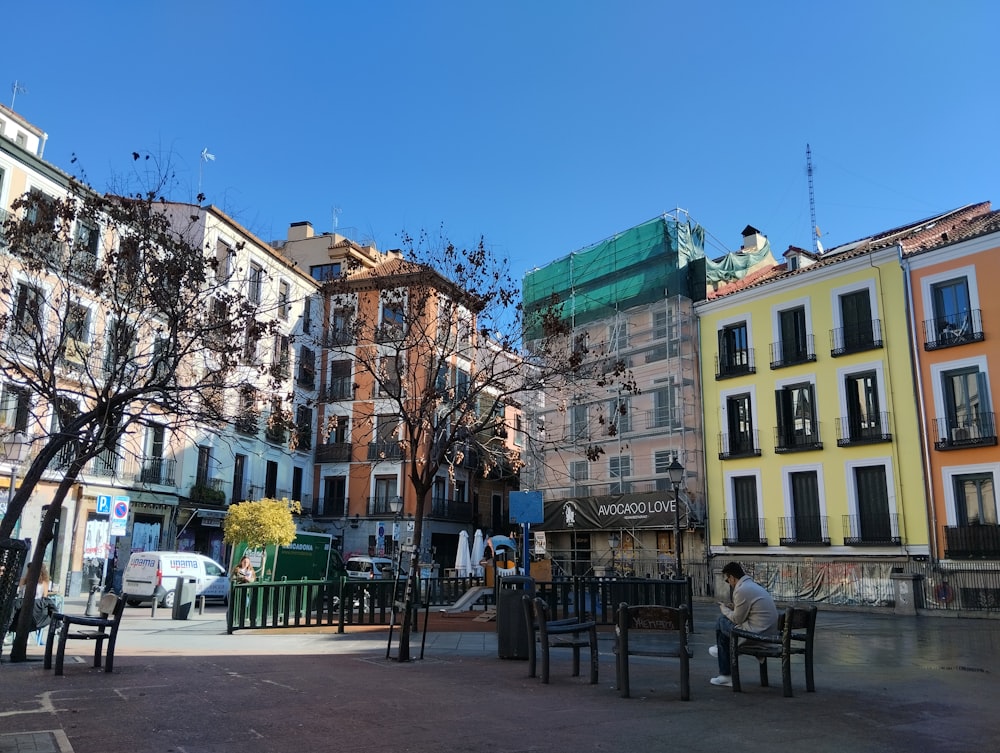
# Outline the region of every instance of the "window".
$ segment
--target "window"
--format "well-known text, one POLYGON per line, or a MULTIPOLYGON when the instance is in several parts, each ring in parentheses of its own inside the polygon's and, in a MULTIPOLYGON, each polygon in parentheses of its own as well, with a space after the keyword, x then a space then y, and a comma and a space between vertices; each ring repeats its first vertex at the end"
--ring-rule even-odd
POLYGON ((155 424, 146 428, 144 456, 140 473, 140 480, 145 483, 161 484, 165 482, 163 457, 166 441, 166 430, 163 425, 155 424))
POLYGON ((154 340, 153 347, 153 352, 151 362, 152 369, 156 379, 161 380, 169 378, 172 374, 172 367, 169 350, 170 341, 166 338, 162 337, 158 337, 154 340))
POLYGON ((262 300, 263 288, 263 267, 253 262, 250 267, 247 296, 249 300, 252 304, 260 304, 262 300))
POLYGON ((81 366, 85 361, 89 351, 91 311, 88 307, 75 303, 70 303, 67 312, 64 329, 66 335, 62 354, 63 360, 73 365, 81 366))
POLYGON ((267 422, 265 433, 265 438, 269 441, 276 443, 283 443, 286 439, 285 424, 286 426, 286 418, 282 398, 274 396, 271 400, 271 407, 267 422))
POLYGON ((96 269, 99 235, 98 229, 91 223, 84 221, 79 221, 76 228, 75 246, 71 264, 71 272, 81 273, 92 272, 96 269))
POLYGON ((956 509, 956 518, 958 525, 963 527, 973 525, 997 525, 998 520, 995 488, 993 475, 988 473, 953 475, 954 490, 956 509))
POLYGON ((22 344, 26 340, 32 339, 41 331, 43 322, 43 296, 41 290, 34 286, 18 282, 16 295, 12 333, 17 338, 15 344, 22 344))
POLYGON ((257 396, 256 389, 248 385, 246 385, 240 388, 240 393, 239 412, 236 421, 236 430, 241 433, 251 435, 256 435, 259 429, 258 421, 259 417, 257 409, 257 396))
POLYGON ((342 517, 348 515, 347 504, 347 479, 343 476, 331 476, 323 478, 323 497, 317 511, 319 516, 342 517))
POLYGON ((456 401, 461 401, 466 399, 469 394, 470 376, 468 372, 461 369, 456 369, 455 376, 455 397, 456 401))
POLYGON ((329 264, 316 265, 310 266, 310 274, 314 280, 321 282, 331 281, 340 276, 341 268, 341 263, 327 263, 329 264))
POLYGON ((0 433, 6 438, 10 432, 26 432, 28 427, 29 415, 31 404, 31 393, 25 388, 8 384, 3 386, 0 396, 0 433))
POLYGON ((332 312, 331 318, 330 345, 351 345, 352 335, 351 329, 353 314, 353 310, 346 307, 335 307, 332 312))
POLYGON ((277 498, 277 492, 278 462, 268 460, 266 463, 265 472, 265 483, 264 496, 267 498, 277 498))
POLYGON ((242 361, 246 364, 256 364, 258 357, 258 345, 259 333, 257 325, 251 321, 248 325, 245 331, 242 355, 242 361))
POLYGON ((466 484, 464 480, 456 480, 454 483, 454 501, 457 503, 466 503, 466 484))
POLYGON ((986 374, 979 370, 976 365, 942 372, 942 385, 947 432, 946 439, 955 442, 968 442, 996 436, 987 385, 986 374))
POLYGON ((968 280, 963 277, 945 281, 931 286, 931 290, 934 319, 937 331, 937 340, 947 343, 958 341, 971 335, 972 323, 970 319, 970 301, 968 280))
POLYGON ((761 526, 763 522, 760 518, 757 495, 757 479, 753 476, 733 476, 732 482, 733 499, 735 516, 735 527, 727 523, 726 538, 725 544, 757 544, 766 543, 761 526))
POLYGON ((226 302, 217 298, 213 298, 210 303, 209 316, 206 326, 205 341, 208 346, 216 350, 221 350, 227 347, 229 325, 228 306, 226 302))
POLYGON ((378 391, 380 395, 397 398, 401 397, 402 355, 398 352, 391 355, 382 356, 379 363, 378 386, 378 391))
POLYGON ((392 299, 383 299, 382 305, 381 322, 378 339, 382 342, 400 339, 403 335, 404 327, 404 305, 402 301, 394 298, 392 299))
POLYGON ((675 420, 676 391, 673 385, 669 385, 652 390, 653 404, 653 412, 650 428, 678 427, 680 423, 675 420))
POLYGON ((352 366, 352 361, 345 359, 331 362, 330 379, 327 396, 328 400, 349 400, 353 398, 352 366))
POLYGON ((304 301, 302 320, 302 332, 305 334, 310 334, 312 325, 312 310, 314 299, 312 296, 307 296, 304 301))
POLYGON ((585 484, 589 477, 589 463, 586 461, 572 461, 569 466, 569 472, 571 487, 571 494, 575 496, 585 495, 588 492, 585 484))
POLYGON ((750 392, 725 396, 725 422, 726 432, 722 439, 721 458, 736 457, 760 454, 754 429, 751 396, 750 392))
POLYGON ((867 288, 839 294, 837 298, 841 327, 833 331, 833 346, 830 355, 837 356, 882 347, 880 324, 878 320, 873 318, 871 296, 871 291, 867 288))
POLYGON ((329 436, 329 441, 342 444, 350 441, 349 424, 349 417, 345 415, 335 417, 335 423, 329 436))
POLYGON ((572 440, 583 441, 589 440, 588 425, 588 409, 586 405, 573 405, 570 410, 570 432, 572 440))
POLYGON ((233 485, 233 501, 244 501, 247 497, 246 479, 247 455, 237 453, 234 457, 234 467, 232 483, 233 485))
POLYGON ((387 414, 377 416, 377 442, 380 444, 386 444, 395 443, 400 422, 396 415, 387 414))
POLYGON ((666 311, 653 311, 653 340, 665 340, 668 335, 668 317, 666 311))
POLYGON ((717 377, 724 377, 755 372, 752 355, 749 345, 748 327, 746 321, 725 326, 718 332, 718 362, 717 377))
POLYGON ((807 383, 786 386, 775 392, 778 424, 776 428, 776 452, 822 448, 815 411, 814 386, 807 383))
POLYGON ((227 282, 232 276, 235 258, 235 253, 232 247, 225 241, 218 239, 216 243, 216 275, 221 282, 227 282))
POLYGON ((880 411, 880 403, 877 374, 874 370, 846 375, 844 379, 845 398, 847 411, 846 424, 841 427, 841 445, 845 439, 851 442, 862 442, 881 441, 887 438, 888 426, 883 426, 887 421, 880 411))
POLYGON ((868 466, 854 466, 853 471, 858 514, 850 518, 849 532, 844 543, 849 545, 864 544, 899 544, 899 539, 895 532, 894 519, 890 512, 886 470, 884 465, 872 465, 868 466))
POLYGON ((789 473, 789 483, 791 490, 792 526, 786 528, 786 533, 792 541, 788 543, 821 543, 824 538, 820 507, 818 477, 815 470, 789 473))
POLYGON ((810 352, 805 306, 778 312, 778 316, 780 331, 780 338, 778 351, 772 365, 788 365, 802 363, 815 359, 810 352))
POLYGON ((397 478, 394 476, 379 476, 375 478, 375 509, 371 512, 389 512, 389 508, 388 504, 389 500, 398 495, 397 488, 397 478))
POLYGON ((679 453, 675 450, 654 451, 653 462, 654 473, 662 477, 655 480, 655 487, 656 491, 671 491, 673 487, 668 475, 670 466, 675 459, 679 461, 679 453))
POLYGON ((628 332, 628 325, 627 321, 618 321, 609 327, 609 350, 616 351, 626 349, 629 343, 628 332))
POLYGON ((136 343, 136 329, 122 320, 113 320, 109 325, 105 333, 106 341, 104 360, 105 371, 121 373, 131 365, 135 355, 136 343))
POLYGON ((514 435, 513 442, 515 446, 519 447, 523 445, 524 441, 524 433, 523 418, 521 414, 517 413, 514 418, 514 435))
POLYGON ((622 455, 609 458, 609 476, 612 480, 609 489, 609 494, 621 494, 631 492, 631 483, 621 480, 632 476, 632 468, 631 457, 627 455, 622 455))
POLYGON ((300 348, 297 381, 300 386, 312 389, 315 385, 315 354, 313 350, 304 346, 300 348))
POLYGON ((297 449, 302 450, 308 450, 312 448, 312 435, 313 409, 305 405, 299 405, 296 410, 297 449))
POLYGON ((626 395, 621 395, 608 401, 608 434, 612 436, 618 435, 631 431, 630 397, 626 395))
POLYGON ((212 465, 212 446, 198 446, 198 457, 196 471, 196 485, 203 486, 208 486, 212 479, 211 475, 212 465))
POLYGON ((272 375, 279 378, 285 378, 289 375, 290 359, 290 338, 286 335, 275 335, 272 350, 272 375))
POLYGON ((290 290, 288 282, 283 280, 279 281, 278 292, 278 313, 281 319, 287 320, 289 316, 290 300, 290 290))

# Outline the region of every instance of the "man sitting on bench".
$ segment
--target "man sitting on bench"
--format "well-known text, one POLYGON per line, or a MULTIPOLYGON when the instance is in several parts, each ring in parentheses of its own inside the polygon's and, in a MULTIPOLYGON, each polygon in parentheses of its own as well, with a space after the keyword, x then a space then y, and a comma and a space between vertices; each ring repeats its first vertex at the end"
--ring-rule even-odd
POLYGON ((709 653, 718 659, 719 675, 710 679, 712 685, 732 687, 730 647, 730 635, 734 626, 757 633, 773 634, 777 633, 778 614, 774 600, 767 590, 747 576, 739 562, 729 562, 722 570, 724 580, 731 587, 732 603, 719 603, 722 614, 717 621, 716 634, 716 645, 709 648, 709 653))

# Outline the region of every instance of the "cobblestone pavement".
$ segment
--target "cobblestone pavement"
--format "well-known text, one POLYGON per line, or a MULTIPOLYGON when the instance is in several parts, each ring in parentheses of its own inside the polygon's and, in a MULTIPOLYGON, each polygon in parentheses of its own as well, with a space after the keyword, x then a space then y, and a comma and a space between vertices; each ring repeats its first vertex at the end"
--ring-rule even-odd
MULTIPOLYGON (((633 659, 632 699, 621 699, 615 689, 611 634, 601 634, 600 683, 589 686, 586 677, 570 677, 570 652, 554 652, 550 685, 526 677, 526 662, 498 659, 495 630, 465 618, 427 633, 424 660, 402 664, 386 659, 386 631, 287 633, 245 631, 227 636, 221 608, 177 622, 163 609, 152 619, 148 609, 128 609, 123 620, 113 674, 90 668, 90 643, 70 642, 63 678, 41 668, 41 647, 30 647, 31 662, 0 664, 0 753, 268 752, 341 750, 554 752, 607 751, 772 751, 790 746, 815 753, 940 751, 951 753, 998 750, 997 673, 1000 669, 1000 620, 903 617, 823 610, 819 615, 815 693, 805 693, 801 660, 793 662, 794 699, 783 699, 778 666, 772 666, 770 688, 760 688, 755 667, 745 666, 743 694, 708 684, 718 668, 706 649, 714 640, 715 609, 702 603, 696 606, 691 703, 680 702, 676 660, 633 659)), ((421 636, 414 636, 413 653, 419 656, 421 636)))

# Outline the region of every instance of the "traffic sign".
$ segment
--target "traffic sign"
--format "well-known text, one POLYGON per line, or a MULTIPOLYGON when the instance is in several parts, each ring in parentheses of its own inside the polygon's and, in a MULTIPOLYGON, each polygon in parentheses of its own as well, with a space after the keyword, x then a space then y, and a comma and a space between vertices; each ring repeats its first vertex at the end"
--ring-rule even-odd
POLYGON ((115 536, 125 535, 127 531, 127 524, 130 502, 129 496, 120 495, 114 497, 111 512, 111 528, 110 535, 115 536))
POLYGON ((111 515, 112 498, 111 495, 97 495, 97 506, 96 513, 99 515, 111 515))

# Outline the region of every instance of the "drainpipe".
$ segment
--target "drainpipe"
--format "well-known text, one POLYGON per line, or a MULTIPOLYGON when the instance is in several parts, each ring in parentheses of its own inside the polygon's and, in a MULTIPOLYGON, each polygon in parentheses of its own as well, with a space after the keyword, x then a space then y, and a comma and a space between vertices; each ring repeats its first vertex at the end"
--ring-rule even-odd
POLYGON ((928 507, 928 516, 930 524, 930 559, 933 564, 938 563, 938 530, 936 510, 931 473, 931 462, 929 440, 927 433, 928 419, 924 397, 922 371, 919 366, 920 360, 912 290, 910 283, 910 267, 908 259, 904 257, 902 245, 897 243, 898 258, 902 271, 907 313, 907 326, 909 331, 912 352, 911 367, 917 390, 917 399, 918 415, 923 428, 919 433, 925 471, 923 480, 928 507))

